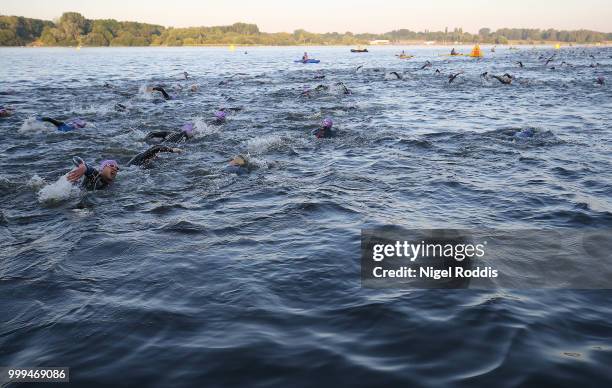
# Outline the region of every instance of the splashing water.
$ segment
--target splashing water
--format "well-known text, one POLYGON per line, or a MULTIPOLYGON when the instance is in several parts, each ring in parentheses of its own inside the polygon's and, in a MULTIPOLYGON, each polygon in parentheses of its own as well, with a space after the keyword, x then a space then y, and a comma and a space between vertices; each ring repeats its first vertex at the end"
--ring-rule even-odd
POLYGON ((268 135, 262 137, 250 139, 250 140, 246 142, 246 146, 250 154, 263 154, 272 149, 275 149, 279 147, 284 143, 280 136, 276 135, 268 135))
MULTIPOLYGON (((63 201, 72 198, 78 197, 81 191, 78 186, 73 184, 67 180, 67 174, 61 177, 56 181, 50 184, 44 186, 38 193, 38 199, 40 203, 57 202, 63 201)), ((36 176, 32 177, 33 180, 36 176)))
POLYGON ((27 118, 22 124, 19 130, 20 133, 38 133, 53 132, 57 129, 51 124, 37 120, 37 118, 32 116, 27 118))

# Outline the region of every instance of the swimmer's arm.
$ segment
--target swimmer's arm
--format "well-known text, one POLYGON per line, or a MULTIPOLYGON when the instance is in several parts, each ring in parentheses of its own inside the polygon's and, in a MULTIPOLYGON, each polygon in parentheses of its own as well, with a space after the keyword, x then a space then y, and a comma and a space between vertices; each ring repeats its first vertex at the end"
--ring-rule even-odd
POLYGON ((146 163, 157 156, 158 153, 166 152, 169 153, 178 153, 182 152, 182 150, 178 148, 173 148, 165 146, 156 146, 149 149, 143 154, 141 159, 142 159, 144 163, 146 163))
POLYGON ((155 132, 150 132, 145 138, 145 140, 149 140, 155 138, 160 138, 164 139, 168 136, 170 132, 168 131, 153 131, 155 132))
POLYGON ((68 173, 67 180, 73 183, 77 181, 83 176, 90 177, 98 174, 98 171, 94 168, 90 166, 83 162, 76 168, 68 173))
POLYGON ((59 127, 64 124, 64 122, 48 117, 43 117, 39 120, 43 122, 48 122, 56 126, 57 127, 59 127))

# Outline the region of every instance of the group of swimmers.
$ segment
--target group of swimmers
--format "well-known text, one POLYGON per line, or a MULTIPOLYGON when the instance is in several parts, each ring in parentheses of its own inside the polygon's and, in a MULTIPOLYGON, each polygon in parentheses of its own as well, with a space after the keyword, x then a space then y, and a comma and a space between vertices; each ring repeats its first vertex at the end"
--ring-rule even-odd
MULTIPOLYGON (((177 131, 157 131, 151 132, 145 137, 145 141, 158 141, 158 143, 133 157, 127 162, 127 166, 149 166, 154 159, 161 153, 179 153, 183 152, 177 145, 187 141, 195 135, 196 129, 193 123, 186 123, 177 131)), ((108 187, 115 179, 119 170, 119 163, 115 160, 110 159, 102 161, 96 169, 78 157, 74 157, 73 161, 77 167, 67 174, 68 181, 75 183, 83 178, 82 185, 86 190, 99 190, 108 187)), ((59 132, 67 132, 84 128, 88 125, 85 120, 78 118, 63 121, 50 117, 39 117, 39 121, 49 123, 55 126, 59 132)), ((251 172, 254 166, 245 155, 238 155, 229 161, 225 171, 241 175, 251 172)), ((330 118, 325 118, 319 127, 312 132, 316 139, 334 137, 333 122, 330 118)), ((493 75, 486 72, 481 74, 481 78, 486 79, 493 78, 503 84, 510 85, 515 77, 507 73, 501 76, 493 75)), ((227 110, 237 110, 241 108, 221 108, 215 112, 213 124, 223 124, 227 117, 227 110)), ((148 87, 147 92, 158 92, 166 100, 174 99, 162 86, 148 87)), ((532 129, 526 129, 515 133, 516 138, 524 139, 533 137, 536 132, 532 129)), ((327 91, 330 87, 321 84, 312 89, 307 89, 301 94, 308 96, 313 92, 327 91)), ((0 117, 8 117, 14 113, 14 109, 10 107, 0 106, 0 117)), ((334 84, 346 95, 353 94, 343 82, 338 82, 334 84)), ((449 75, 449 83, 453 82, 462 72, 449 75)), ((541 58, 546 60, 545 66, 554 61, 555 55, 549 58, 541 58)), ((428 60, 420 69, 424 69, 433 66, 428 60)), ((605 81, 603 77, 598 77, 597 84, 604 85, 605 81)), ((302 58, 303 62, 310 60, 306 51, 302 58)), ((322 79, 326 77, 318 72, 314 79, 322 79)), ((184 71, 183 76, 185 80, 189 80, 189 74, 184 71)), ((403 78, 396 72, 390 72, 399 79, 403 78)), ((197 85, 193 85, 190 90, 197 91, 197 85)), ((518 61, 519 66, 524 68, 523 63, 518 61)), ((457 54, 453 48, 451 55, 457 54)), ((440 74, 440 70, 436 69, 436 74, 440 74)), ((116 104, 123 108, 127 108, 120 104, 116 104)), ((109 83, 104 86, 112 87, 109 83)))
MULTIPOLYGON (((126 166, 139 166, 148 167, 160 153, 180 153, 184 151, 176 146, 194 137, 197 130, 194 124, 186 123, 179 130, 171 131, 153 131, 147 134, 144 141, 157 143, 133 157, 127 162, 126 166)), ((67 174, 66 179, 75 184, 82 180, 81 186, 88 191, 105 189, 114 182, 120 169, 118 161, 111 159, 104 160, 96 167, 75 156, 72 160, 76 167, 67 174)), ((67 132, 81 129, 87 127, 87 122, 80 118, 75 118, 64 121, 50 117, 37 117, 38 121, 54 125, 58 131, 67 132)), ((251 172, 255 167, 245 155, 238 155, 230 160, 224 171, 241 175, 251 172)), ((325 118, 320 125, 312 134, 317 138, 328 138, 333 136, 333 121, 329 118, 325 118)), ((211 124, 218 125, 225 123, 228 110, 240 110, 240 108, 221 108, 214 113, 214 118, 211 124)), ((159 92, 165 100, 173 98, 160 86, 148 88, 149 92, 159 92)), ((0 114, 4 117, 10 116, 14 111, 10 108, 0 107, 0 114)), ((346 93, 350 93, 344 84, 340 83, 344 88, 346 93)), ((185 71, 184 76, 188 80, 188 75, 185 71)))

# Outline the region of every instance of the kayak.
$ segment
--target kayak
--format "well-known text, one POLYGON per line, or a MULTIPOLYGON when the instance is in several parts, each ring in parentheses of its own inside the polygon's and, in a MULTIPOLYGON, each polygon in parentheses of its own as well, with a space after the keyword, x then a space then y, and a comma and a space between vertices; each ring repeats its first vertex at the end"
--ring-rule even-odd
POLYGON ((309 59, 305 61, 303 60, 296 60, 293 62, 298 63, 305 63, 303 64, 310 63, 320 63, 320 60, 313 59, 309 59))
POLYGON ((351 49, 350 51, 353 53, 365 53, 369 52, 368 49, 351 49))
POLYGON ((395 55, 400 59, 410 59, 414 57, 415 56, 409 55, 395 55))
POLYGON ((460 56, 467 56, 464 54, 442 54, 439 56, 447 56, 451 57, 460 56))

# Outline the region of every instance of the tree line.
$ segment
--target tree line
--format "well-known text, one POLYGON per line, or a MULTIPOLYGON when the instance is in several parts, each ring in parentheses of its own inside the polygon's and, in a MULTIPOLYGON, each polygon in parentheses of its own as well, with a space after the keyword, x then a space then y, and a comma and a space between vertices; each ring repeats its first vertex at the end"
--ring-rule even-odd
POLYGON ((435 41, 439 43, 483 43, 506 44, 510 41, 521 41, 527 43, 535 43, 555 41, 574 43, 592 43, 612 41, 612 34, 586 30, 567 31, 531 29, 513 29, 505 28, 494 31, 488 28, 482 28, 477 35, 465 32, 460 28, 456 28, 452 31, 416 32, 405 29, 396 30, 382 34, 354 34, 350 32, 317 34, 300 29, 290 33, 262 33, 255 24, 239 23, 227 26, 175 28, 136 22, 122 22, 111 19, 90 20, 76 12, 66 12, 56 22, 13 16, 0 16, 0 46, 23 46, 27 45, 48 46, 181 46, 226 44, 249 45, 351 45, 366 44, 372 40, 389 40, 393 42, 410 41, 435 41))

